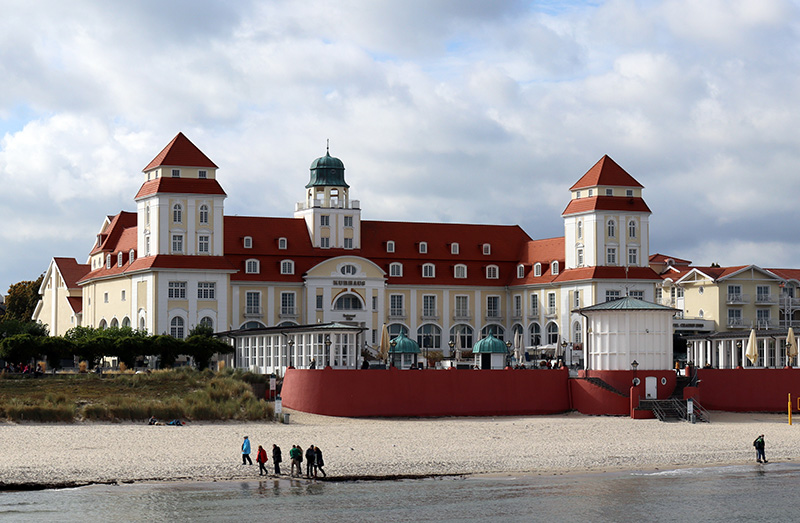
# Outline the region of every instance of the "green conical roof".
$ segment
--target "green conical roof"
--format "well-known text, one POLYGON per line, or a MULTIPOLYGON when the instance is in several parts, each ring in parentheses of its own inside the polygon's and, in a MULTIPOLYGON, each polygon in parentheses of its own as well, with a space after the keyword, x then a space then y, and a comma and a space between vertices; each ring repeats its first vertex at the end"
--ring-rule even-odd
POLYGON ((603 302, 587 307, 576 309, 583 312, 589 311, 610 310, 676 310, 670 307, 646 301, 636 298, 627 296, 619 299, 603 302))
POLYGON ((389 352, 393 354, 412 354, 421 352, 418 344, 401 333, 397 337, 390 341, 396 343, 393 347, 390 342, 390 348, 389 352))
POLYGON ((502 353, 504 354, 508 352, 508 348, 504 342, 497 338, 496 338, 490 333, 487 337, 480 340, 473 346, 473 353, 502 353))
POLYGON ((330 156, 329 151, 326 151, 326 155, 322 157, 315 159, 310 166, 310 180, 306 187, 309 188, 316 186, 326 186, 349 187, 344 178, 344 172, 345 168, 343 163, 340 159, 330 156))

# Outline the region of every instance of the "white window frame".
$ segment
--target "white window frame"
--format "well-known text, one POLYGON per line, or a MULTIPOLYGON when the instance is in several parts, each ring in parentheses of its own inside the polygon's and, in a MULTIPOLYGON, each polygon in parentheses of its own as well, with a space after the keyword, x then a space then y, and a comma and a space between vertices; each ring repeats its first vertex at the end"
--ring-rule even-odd
POLYGON ((110 269, 111 267, 111 256, 113 256, 109 253, 106 257, 106 269, 110 269))
POLYGON ((637 236, 637 225, 635 220, 631 220, 628 225, 628 234, 630 238, 636 238, 637 236))
POLYGON ((180 169, 171 169, 171 176, 174 178, 180 178, 180 169))
POLYGON ((615 238, 616 236, 616 224, 615 220, 611 219, 609 219, 607 223, 607 236, 610 238, 615 238))
POLYGON ((245 314, 252 315, 256 315, 261 314, 261 291, 245 291, 245 314))
POLYGON ((483 255, 491 255, 491 244, 487 243, 485 243, 482 245, 482 249, 483 255))
POLYGON ((328 237, 321 237, 320 240, 320 247, 325 249, 330 248, 330 238, 328 237))
POLYGON ((280 264, 280 273, 283 275, 293 275, 295 272, 295 264, 293 260, 287 260, 282 260, 280 264))
POLYGON ((129 264, 134 262, 135 260, 135 250, 133 249, 132 248, 129 252, 129 264))
POLYGON ((198 282, 197 293, 197 300, 216 300, 216 282, 198 282))
POLYGON ((459 243, 455 242, 454 242, 452 243, 451 244, 451 255, 459 255, 460 250, 459 243))
POLYGON ((616 247, 608 247, 606 251, 606 265, 617 265, 617 251, 616 247))
POLYGON ((345 238, 343 239, 344 245, 342 246, 346 249, 353 249, 353 238, 345 238))
POLYGON ((427 254, 428 250, 428 247, 427 242, 419 242, 419 247, 418 249, 420 254, 427 254))
POLYGON ((558 275, 560 267, 559 266, 559 262, 557 261, 552 261, 551 264, 551 275, 558 275))
POLYGON ((496 265, 490 265, 486 267, 486 279, 499 279, 499 267, 496 265))
POLYGON ((172 208, 173 214, 173 223, 182 223, 182 205, 179 203, 175 203, 172 208))
POLYGON ((320 215, 320 226, 323 227, 330 227, 330 215, 320 215))
POLYGON ((583 224, 581 220, 578 220, 577 223, 577 238, 581 239, 582 238, 583 228, 583 224))
POLYGON ((637 266, 638 264, 638 249, 636 248, 629 248, 628 251, 628 265, 631 266, 637 266))
POLYGON ((124 290, 121 290, 121 301, 126 301, 126 290, 122 289, 124 290))
POLYGON ((422 267, 422 274, 423 278, 435 278, 435 264, 431 263, 425 263, 422 267))
POLYGON ((199 209, 199 223, 206 225, 209 223, 209 208, 207 204, 202 204, 199 209))
POLYGON ((248 249, 252 248, 253 244, 253 240, 251 236, 245 236, 243 239, 243 247, 248 249))
POLYGON ((256 259, 247 259, 245 263, 246 267, 245 274, 260 274, 260 261, 256 259))
POLYGON ((202 235, 198 235, 198 253, 210 253, 210 235, 204 234, 202 235))
POLYGON ((523 264, 519 264, 517 267, 517 278, 519 279, 524 278, 524 266, 523 264))
POLYGON ((185 320, 180 316, 174 316, 170 321, 170 336, 177 339, 183 339, 185 336, 185 320))
POLYGON ((394 253, 395 251, 395 242, 391 240, 390 240, 386 242, 386 252, 389 253, 394 253))
POLYGON ((186 291, 187 281, 168 281, 168 299, 186 299, 186 291))
POLYGON ((352 228, 353 226, 353 216, 345 216, 343 217, 344 221, 344 227, 348 228, 352 228))
POLYGON ((468 274, 467 273, 467 266, 463 264, 458 264, 454 266, 454 278, 459 279, 466 279, 468 274))
POLYGON ((288 241, 286 237, 280 237, 278 240, 278 249, 281 250, 286 250, 288 247, 288 241))
POLYGON ((605 301, 607 302, 615 300, 620 299, 620 291, 618 290, 606 290, 605 293, 605 301))
POLYGON ((538 262, 534 264, 534 276, 536 277, 540 277, 542 274, 541 265, 542 264, 538 262))
POLYGON ((198 178, 201 179, 207 179, 207 170, 198 170, 198 178))
POLYGON ((123 263, 123 254, 121 250, 117 255, 117 265, 118 267, 122 267, 123 263))
POLYGON ((295 315, 297 310, 296 303, 296 293, 291 291, 285 291, 280 293, 280 314, 285 315, 295 315))
POLYGON ((391 262, 389 268, 389 277, 403 277, 403 267, 402 263, 396 262, 391 262))
POLYGON ((584 259, 584 249, 582 248, 577 248, 576 252, 576 256, 577 266, 579 267, 583 267, 585 262, 584 259))
POLYGON ((183 234, 172 234, 172 253, 184 253, 183 244, 183 234))

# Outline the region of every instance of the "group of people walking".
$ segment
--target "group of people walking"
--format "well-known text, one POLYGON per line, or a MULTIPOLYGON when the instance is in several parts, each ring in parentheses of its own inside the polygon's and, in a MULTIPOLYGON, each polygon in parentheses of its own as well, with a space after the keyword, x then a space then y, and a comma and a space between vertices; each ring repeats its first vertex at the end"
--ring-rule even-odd
MULTIPOLYGON (((316 478, 320 472, 325 478, 327 475, 323 468, 325 464, 324 463, 322 451, 317 447, 312 444, 304 453, 302 449, 299 445, 293 445, 289 453, 289 457, 291 461, 291 470, 290 475, 295 478, 295 467, 297 471, 297 476, 302 476, 302 463, 305 454, 306 468, 306 478, 316 478)), ((259 465, 259 475, 269 475, 266 467, 268 460, 267 452, 260 444, 258 447, 256 461, 259 465)), ((272 459, 274 470, 274 474, 277 476, 281 475, 282 451, 278 445, 273 444, 272 449, 272 459)), ((250 457, 251 451, 251 444, 248 436, 244 436, 244 440, 242 446, 242 465, 252 465, 253 463, 250 457)))

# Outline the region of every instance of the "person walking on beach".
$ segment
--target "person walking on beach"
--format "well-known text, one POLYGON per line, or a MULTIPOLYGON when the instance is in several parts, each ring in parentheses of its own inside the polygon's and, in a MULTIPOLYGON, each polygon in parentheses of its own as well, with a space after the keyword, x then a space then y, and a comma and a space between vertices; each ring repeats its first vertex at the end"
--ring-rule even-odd
POLYGON ((252 461, 250 457, 251 449, 251 445, 248 436, 244 436, 244 440, 242 446, 242 464, 245 465, 249 462, 250 465, 253 465, 252 461))
POLYGON ((765 456, 765 445, 764 434, 761 435, 752 443, 756 450, 756 461, 759 463, 766 463, 768 462, 765 456))
POLYGON ((268 475, 268 472, 266 468, 266 464, 268 459, 266 452, 260 444, 257 452, 257 461, 259 465, 259 475, 268 475))
POLYGON ((315 478, 316 476, 316 470, 322 473, 324 478, 327 476, 323 468, 324 464, 322 452, 318 447, 314 446, 316 460, 315 461, 316 468, 315 471, 315 478))
POLYGON ((273 443, 272 455, 275 475, 280 475, 280 464, 282 460, 281 451, 280 447, 273 443))
POLYGON ((289 456, 291 461, 291 470, 290 475, 293 476, 295 475, 295 467, 297 470, 298 475, 302 475, 302 470, 300 466, 300 460, 302 456, 302 451, 294 444, 289 452, 289 456))
POLYGON ((316 471, 315 466, 316 456, 313 444, 305 451, 306 463, 306 477, 316 477, 316 471))

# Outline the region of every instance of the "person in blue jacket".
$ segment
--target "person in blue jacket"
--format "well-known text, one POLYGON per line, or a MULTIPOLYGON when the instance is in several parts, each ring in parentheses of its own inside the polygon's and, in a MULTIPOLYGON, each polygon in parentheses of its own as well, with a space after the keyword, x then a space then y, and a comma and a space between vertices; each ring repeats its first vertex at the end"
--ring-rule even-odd
POLYGON ((242 465, 248 464, 252 465, 253 463, 250 457, 251 449, 251 445, 248 436, 244 436, 244 440, 242 446, 242 465))

